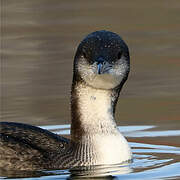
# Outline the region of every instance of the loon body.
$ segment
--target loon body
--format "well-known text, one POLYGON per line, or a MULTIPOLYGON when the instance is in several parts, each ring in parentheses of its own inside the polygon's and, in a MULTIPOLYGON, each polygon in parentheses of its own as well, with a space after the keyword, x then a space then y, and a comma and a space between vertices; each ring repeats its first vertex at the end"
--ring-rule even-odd
POLYGON ((74 60, 73 79, 71 93, 71 114, 72 118, 71 123, 71 140, 67 139, 37 127, 21 123, 5 122, 0 122, 0 169, 25 170, 55 169, 70 168, 77 166, 83 166, 117 164, 130 160, 132 156, 130 148, 126 140, 118 129, 114 117, 116 104, 122 87, 128 76, 130 65, 130 60, 128 48, 127 46, 120 36, 112 32, 106 31, 97 31, 88 35, 79 45, 76 52, 74 60))

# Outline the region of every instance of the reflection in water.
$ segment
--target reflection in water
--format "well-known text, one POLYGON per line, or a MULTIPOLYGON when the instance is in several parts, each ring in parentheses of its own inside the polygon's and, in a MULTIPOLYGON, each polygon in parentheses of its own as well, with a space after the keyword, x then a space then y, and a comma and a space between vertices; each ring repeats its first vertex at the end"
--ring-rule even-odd
POLYGON ((119 175, 124 174, 130 173, 132 171, 129 165, 129 163, 125 163, 123 164, 115 165, 109 166, 111 165, 98 166, 86 167, 82 167, 74 168, 70 170, 71 176, 88 177, 103 177, 119 175))
POLYGON ((127 135, 129 137, 158 137, 173 136, 180 136, 180 130, 168 130, 166 131, 146 131, 140 132, 142 131, 137 132, 134 134, 133 132, 127 135))

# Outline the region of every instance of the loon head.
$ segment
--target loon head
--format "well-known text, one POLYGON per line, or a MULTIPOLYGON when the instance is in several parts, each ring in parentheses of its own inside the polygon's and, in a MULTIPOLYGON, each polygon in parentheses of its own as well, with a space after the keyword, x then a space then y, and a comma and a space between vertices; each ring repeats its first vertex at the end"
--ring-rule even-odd
POLYGON ((83 82, 87 85, 99 89, 113 89, 117 87, 122 87, 128 76, 130 68, 130 60, 128 47, 126 44, 118 34, 108 31, 97 31, 90 34, 82 40, 77 49, 74 60, 74 76, 73 81, 79 81, 83 82))

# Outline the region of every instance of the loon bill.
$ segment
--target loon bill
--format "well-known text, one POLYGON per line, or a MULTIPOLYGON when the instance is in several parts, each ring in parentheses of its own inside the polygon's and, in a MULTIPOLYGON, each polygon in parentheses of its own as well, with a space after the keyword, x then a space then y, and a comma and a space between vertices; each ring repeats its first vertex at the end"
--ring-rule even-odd
POLYGON ((71 94, 71 139, 64 138, 46 130, 26 124, 10 122, 0 122, 0 168, 10 170, 29 170, 54 169, 71 168, 77 166, 86 166, 110 164, 118 164, 132 159, 132 154, 129 146, 126 140, 118 129, 114 118, 116 106, 120 91, 128 76, 130 68, 130 60, 128 47, 121 37, 115 33, 102 30, 104 31, 97 31, 90 34, 82 40, 78 47, 74 58, 73 75, 71 94))

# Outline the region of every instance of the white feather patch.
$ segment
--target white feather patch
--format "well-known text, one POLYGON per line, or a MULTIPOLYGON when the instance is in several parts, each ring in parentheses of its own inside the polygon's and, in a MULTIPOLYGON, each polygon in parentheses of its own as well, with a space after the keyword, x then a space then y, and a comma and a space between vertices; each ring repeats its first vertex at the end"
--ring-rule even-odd
POLYGON ((85 133, 81 140, 85 143, 90 140, 93 151, 97 153, 97 157, 94 161, 98 164, 117 164, 131 159, 131 153, 130 148, 126 140, 119 131, 116 126, 114 119, 112 110, 110 90, 105 90, 95 89, 91 87, 80 85, 77 89, 79 93, 79 109, 81 113, 81 125, 85 133))

